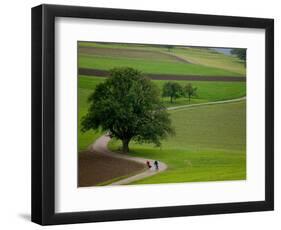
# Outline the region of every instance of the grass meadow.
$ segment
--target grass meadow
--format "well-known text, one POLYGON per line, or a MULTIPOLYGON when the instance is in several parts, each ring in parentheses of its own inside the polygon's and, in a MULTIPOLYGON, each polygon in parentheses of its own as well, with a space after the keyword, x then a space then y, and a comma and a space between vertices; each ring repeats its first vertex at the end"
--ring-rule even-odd
POLYGON ((131 66, 139 69, 146 73, 185 74, 203 75, 246 76, 246 69, 244 65, 237 57, 225 55, 206 48, 197 48, 176 46, 172 49, 168 49, 161 46, 150 46, 139 44, 134 45, 130 44, 106 43, 83 42, 79 42, 80 51, 79 52, 79 67, 85 67, 106 70, 113 67, 122 66, 131 66), (87 48, 91 48, 88 50, 84 50, 87 48))
MULTIPOLYGON (((240 180, 246 178, 246 132, 245 128, 246 123, 245 108, 245 102, 239 102, 235 103, 223 104, 191 108, 187 109, 170 111, 176 135, 164 141, 160 149, 151 145, 145 144, 140 145, 132 142, 131 147, 132 156, 137 156, 160 160, 168 165, 168 169, 160 174, 135 182, 133 184, 163 183, 204 181, 233 180, 240 180)), ((119 141, 112 141, 109 148, 119 151, 120 145, 119 141)))
MULTIPOLYGON (((192 98, 190 104, 196 104, 216 101, 227 100, 231 99, 238 98, 245 96, 246 87, 244 82, 234 82, 236 83, 228 82, 203 82, 191 82, 194 86, 198 87, 198 95, 196 98, 192 98)), ((80 121, 82 117, 87 113, 88 106, 87 99, 94 89, 96 85, 104 81, 105 78, 86 76, 80 75, 78 79, 78 85, 79 89, 78 96, 78 102, 79 106, 78 119, 80 121)), ((86 150, 89 145, 95 141, 101 134, 99 131, 89 131, 83 134, 80 130, 80 123, 78 123, 79 133, 79 144, 78 142, 79 151, 86 150)), ((168 97, 162 98, 163 104, 167 107, 171 107, 189 104, 188 98, 180 98, 175 101, 175 103, 170 103, 168 97)), ((160 80, 158 81, 154 81, 157 86, 161 89, 165 81, 160 80)), ((183 85, 187 82, 178 81, 178 82, 183 85)))
POLYGON ((83 55, 79 60, 79 66, 83 68, 91 68, 103 70, 108 70, 114 67, 119 67, 126 66, 138 69, 144 73, 157 74, 168 74, 183 75, 187 74, 191 75, 210 76, 233 76, 235 75, 240 76, 241 74, 222 69, 195 64, 167 61, 155 61, 151 62, 150 60, 138 59, 125 58, 107 57, 103 57, 91 55, 83 55))
MULTIPOLYGON (((161 147, 157 147, 147 144, 130 143, 130 155, 162 161, 168 165, 168 170, 155 175, 132 183, 134 184, 148 184, 184 182, 235 180, 246 180, 246 100, 236 102, 193 107, 168 111, 176 134, 164 140, 161 147)), ((163 74, 213 76, 245 76, 246 72, 244 64, 235 57, 222 54, 206 48, 175 47, 170 50, 161 46, 152 46, 108 43, 79 42, 78 64, 80 68, 91 68, 103 70, 108 70, 114 67, 125 66, 136 68, 144 73, 157 74, 163 74)), ((174 81, 183 86, 189 82, 198 89, 196 96, 189 102, 187 98, 179 98, 173 103, 166 97, 161 99, 166 108, 184 105, 220 101, 244 97, 246 96, 246 82, 198 81, 174 81)), ((79 75, 78 80, 78 144, 79 152, 87 149, 103 133, 98 130, 84 133, 80 131, 80 118, 87 113, 88 107, 87 99, 97 85, 107 79, 102 77, 79 75)), ((109 145, 110 150, 120 151, 120 141, 112 140, 109 145)), ((158 87, 160 92, 166 80, 152 80, 158 87)))

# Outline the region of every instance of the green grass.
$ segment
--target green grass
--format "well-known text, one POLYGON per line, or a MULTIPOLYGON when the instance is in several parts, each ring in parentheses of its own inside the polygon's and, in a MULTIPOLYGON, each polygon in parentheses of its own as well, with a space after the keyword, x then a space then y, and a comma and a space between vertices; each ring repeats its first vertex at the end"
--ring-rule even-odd
POLYGON ((103 81, 103 79, 95 78, 83 77, 79 77, 81 78, 78 78, 78 126, 78 151, 86 150, 89 146, 92 143, 102 134, 98 131, 94 132, 95 131, 88 131, 84 133, 80 131, 81 127, 80 123, 82 116, 83 116, 87 113, 88 107, 87 99, 91 93, 92 93, 95 88, 96 85, 103 81))
POLYGON ((146 148, 138 149, 136 148, 132 154, 132 156, 140 156, 146 158, 160 160, 167 163, 168 167, 167 171, 162 172, 154 176, 131 183, 134 184, 148 184, 171 183, 194 182, 218 181, 231 180, 242 180, 246 179, 246 157, 245 153, 232 151, 208 150, 201 150, 199 151, 191 149, 185 150, 169 149, 165 150, 145 149, 146 148))
MULTIPOLYGON (((215 82, 193 81, 189 81, 195 87, 197 87, 197 96, 191 99, 191 104, 195 104, 209 102, 217 101, 226 100, 243 97, 246 95, 246 82, 215 82)), ((166 97, 161 99, 166 107, 170 107, 184 105, 189 104, 188 98, 178 98, 174 103, 170 104, 170 98, 166 97)), ((158 89, 162 90, 164 83, 168 81, 156 80, 158 81, 152 81, 160 88, 158 89)), ((178 83, 182 86, 187 85, 188 81, 173 81, 178 83)))
POLYGON ((180 62, 185 62, 185 61, 178 58, 174 55, 171 55, 168 53, 158 51, 150 50, 131 49, 117 48, 111 48, 91 47, 79 47, 79 55, 84 56, 82 55, 97 56, 116 58, 122 57, 123 58, 140 59, 154 61, 161 61, 180 62))
MULTIPOLYGON (((213 105, 209 105, 179 110, 173 110, 169 111, 172 121, 173 127, 175 128, 176 134, 163 142, 162 149, 183 149, 190 148, 199 150, 200 149, 234 150, 237 151, 245 150, 246 146, 246 104, 244 100, 240 102, 237 102, 213 105)), ((148 146, 153 147, 152 145, 142 145, 138 147, 148 146)))
POLYGON ((238 58, 234 56, 226 55, 216 52, 213 52, 207 49, 182 48, 180 49, 174 49, 173 52, 178 56, 190 62, 206 66, 223 69, 233 72, 235 72, 244 75, 246 74, 246 69, 244 65, 238 58))
POLYGON ((246 138, 246 104, 244 100, 243 102, 228 103, 224 104, 212 105, 201 107, 195 107, 183 110, 178 110, 170 111, 172 121, 177 132, 175 137, 173 137, 162 146, 165 148, 171 148, 175 146, 191 147, 196 148, 203 148, 240 150, 245 150, 246 144, 245 142, 246 138))
MULTIPOLYGON (((216 101, 225 100, 242 97, 245 96, 246 90, 246 84, 242 82, 203 82, 192 82, 193 86, 198 87, 198 97, 191 99, 191 104, 216 101)), ((87 149, 89 145, 95 141, 101 134, 98 130, 97 132, 89 131, 83 134, 80 130, 80 123, 82 116, 87 113, 88 106, 87 99, 94 90, 97 84, 104 82, 105 78, 94 77, 84 76, 79 76, 78 81, 78 105, 79 109, 78 114, 78 127, 79 131, 78 136, 79 151, 87 149)), ((169 98, 162 98, 163 104, 167 107, 172 107, 176 106, 189 104, 188 99, 184 98, 177 99, 172 105, 169 101, 169 98)), ((152 81, 161 89, 165 81, 152 81)), ((187 83, 183 81, 176 81, 183 85, 187 83)))
POLYGON ((82 41, 78 43, 79 47, 92 47, 105 48, 130 49, 149 50, 154 51, 152 50, 159 51, 167 51, 167 49, 160 46, 154 45, 139 44, 121 43, 111 43, 93 42, 82 42, 82 41))
POLYGON ((129 177, 136 175, 145 171, 146 171, 146 170, 145 166, 144 168, 136 172, 131 173, 123 176, 117 177, 114 178, 103 182, 97 184, 96 186, 103 186, 111 184, 117 181, 122 180, 129 177))
MULTIPOLYGON (((232 103, 208 106, 176 111, 170 111, 172 121, 176 131, 176 135, 163 142, 162 148, 156 148, 149 144, 141 145, 132 142, 130 146, 132 156, 138 156, 151 159, 156 159, 165 162, 168 166, 167 170, 154 176, 135 182, 133 184, 162 183, 189 182, 202 181, 235 180, 239 180, 246 179, 246 111, 245 102, 232 103)), ((119 149, 120 144, 117 140, 110 143, 110 148, 114 150, 119 149)))
POLYGON ((105 70, 109 70, 116 67, 123 67, 125 66, 135 68, 145 73, 158 74, 164 74, 187 75, 215 76, 242 76, 241 74, 222 69, 216 68, 195 64, 190 64, 177 62, 161 61, 153 61, 142 59, 136 59, 120 57, 121 58, 113 57, 109 57, 89 55, 79 55, 79 68, 89 68, 105 70))
MULTIPOLYGON (((196 107, 185 109, 169 111, 176 134, 164 141, 161 149, 149 144, 140 145, 136 143, 130 143, 131 155, 152 159, 156 159, 165 162, 168 166, 167 170, 154 176, 135 182, 133 184, 164 183, 208 181, 231 180, 239 180, 246 179, 246 102, 242 102, 196 107)), ((128 53, 117 58, 115 54, 111 54, 87 55, 83 54, 79 55, 79 67, 83 67, 107 70, 119 66, 128 66, 140 69, 145 73, 191 75, 236 76, 244 76, 246 72, 243 64, 235 57, 227 56, 205 48, 176 47, 169 52, 165 47, 149 45, 112 44, 101 43, 79 42, 79 46, 90 47, 128 49, 163 52, 169 55, 177 55, 193 64, 189 64, 163 58, 152 60, 140 52, 135 54, 138 57, 128 57, 128 53)), ((198 97, 192 99, 191 104, 225 100, 242 97, 246 95, 246 82, 212 82, 190 81, 198 90, 198 97)), ((91 131, 84 133, 80 132, 80 119, 87 111, 88 106, 87 99, 98 83, 104 82, 105 78, 78 76, 78 105, 79 151, 84 150, 102 134, 100 131, 95 132, 91 131)), ((171 105, 168 98, 162 98, 163 102, 167 107, 188 104, 187 99, 181 98, 171 105)), ((111 141, 109 146, 112 150, 120 149, 120 141, 111 141)), ((154 81, 160 89, 166 81, 154 81)), ((183 86, 188 81, 176 81, 183 86)))
MULTIPOLYGON (((198 96, 191 99, 191 104, 207 102, 225 100, 242 97, 246 95, 246 82, 215 82, 193 81, 173 81, 178 83, 183 86, 189 82, 193 83, 193 86, 198 88, 198 96)), ((83 97, 83 99, 79 101, 82 107, 87 107, 86 99, 91 91, 93 91, 97 83, 104 82, 105 78, 84 76, 83 76, 79 76, 79 89, 82 89, 81 93, 83 97), (91 90, 86 92, 85 89, 91 90)), ((190 104, 189 103, 187 98, 178 98, 172 105, 169 101, 169 98, 163 98, 162 100, 167 107, 190 104)), ((152 81, 158 86, 161 91, 163 84, 168 81, 162 80, 152 81)))
POLYGON ((149 51, 155 51, 165 53, 168 55, 175 55, 188 61, 195 64, 202 65, 207 67, 211 67, 225 70, 235 74, 237 76, 246 74, 246 69, 244 65, 237 57, 233 56, 226 55, 207 48, 189 47, 180 46, 176 46, 172 49, 169 52, 167 48, 160 46, 155 45, 133 44, 111 43, 81 42, 79 42, 79 47, 92 47, 105 48, 118 49, 129 50, 134 49, 132 50, 149 51))

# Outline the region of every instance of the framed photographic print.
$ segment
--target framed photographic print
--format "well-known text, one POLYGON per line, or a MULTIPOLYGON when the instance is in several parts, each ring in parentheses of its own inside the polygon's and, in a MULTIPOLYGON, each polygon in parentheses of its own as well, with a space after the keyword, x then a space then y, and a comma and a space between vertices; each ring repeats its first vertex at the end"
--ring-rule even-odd
POLYGON ((274 166, 273 162, 274 144, 274 35, 274 21, 270 19, 175 13, 101 8, 50 5, 40 5, 32 9, 32 221, 44 225, 200 215, 274 210, 274 166))

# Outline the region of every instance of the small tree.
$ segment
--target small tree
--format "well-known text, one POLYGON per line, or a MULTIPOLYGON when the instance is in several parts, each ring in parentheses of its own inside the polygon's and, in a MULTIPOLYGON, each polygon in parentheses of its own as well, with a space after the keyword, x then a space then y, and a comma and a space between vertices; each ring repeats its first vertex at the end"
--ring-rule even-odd
POLYGON ((166 82, 163 86, 162 97, 170 97, 170 101, 172 104, 174 99, 175 100, 183 95, 183 90, 180 84, 175 82, 166 82))
POLYGON ((246 65, 246 49, 236 48, 231 50, 231 54, 236 56, 241 60, 245 63, 243 64, 246 65))
POLYGON ((174 47, 173 45, 165 45, 165 46, 168 50, 170 53, 171 51, 174 47))
POLYGON ((97 85, 95 90, 88 99, 90 106, 86 115, 82 119, 81 124, 83 132, 93 129, 94 130, 100 129, 103 131, 109 131, 113 137, 122 141, 123 149, 125 153, 129 152, 129 144, 132 139, 140 143, 153 143, 158 147, 161 143, 162 139, 173 133, 173 129, 171 127, 171 121, 165 107, 162 106, 158 88, 149 79, 144 77, 137 69, 123 67, 125 68, 116 68, 110 71, 110 78, 107 78, 104 82, 97 85))
POLYGON ((188 83, 188 84, 184 86, 184 93, 187 98, 188 96, 189 102, 190 104, 191 97, 197 96, 197 87, 193 87, 191 83, 188 83))

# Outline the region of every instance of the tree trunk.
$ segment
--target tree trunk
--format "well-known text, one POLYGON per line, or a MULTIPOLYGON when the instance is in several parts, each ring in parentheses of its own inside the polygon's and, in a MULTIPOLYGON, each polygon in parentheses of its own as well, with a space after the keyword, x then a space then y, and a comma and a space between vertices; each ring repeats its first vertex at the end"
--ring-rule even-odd
POLYGON ((125 139, 123 140, 122 141, 122 150, 124 153, 128 153, 129 151, 129 144, 130 140, 126 139, 125 139))
POLYGON ((170 98, 170 103, 173 103, 172 96, 170 98))

